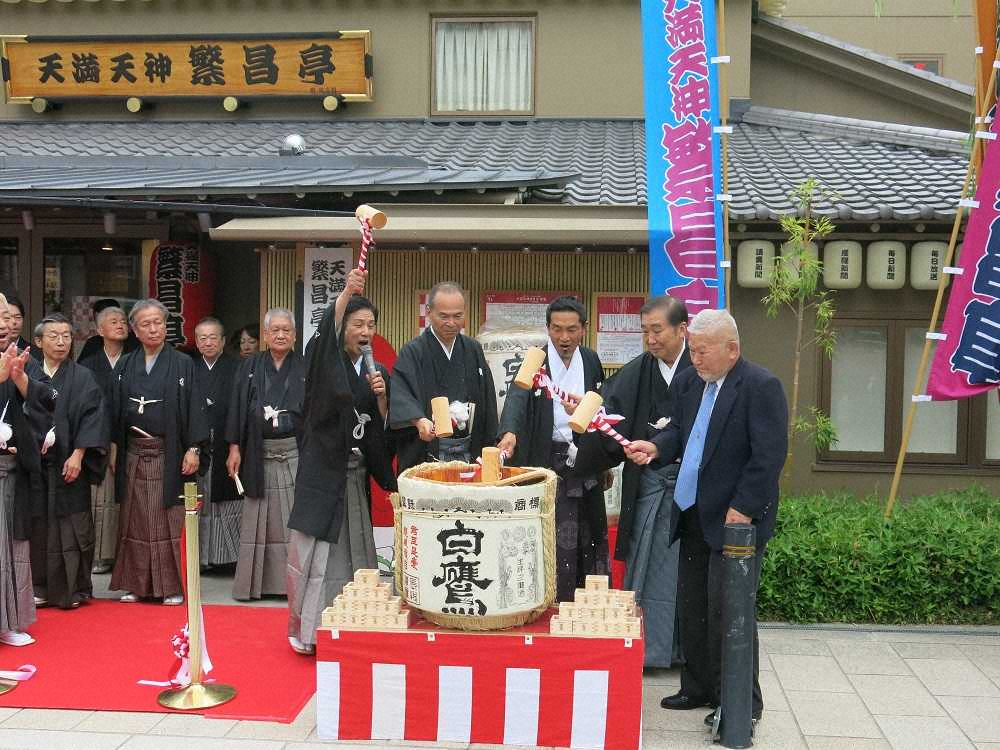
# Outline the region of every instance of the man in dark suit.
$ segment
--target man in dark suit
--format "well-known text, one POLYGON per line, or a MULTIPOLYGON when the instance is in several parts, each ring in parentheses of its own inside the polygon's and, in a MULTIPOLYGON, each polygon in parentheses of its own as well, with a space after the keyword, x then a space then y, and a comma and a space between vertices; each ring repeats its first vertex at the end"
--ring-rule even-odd
MULTIPOLYGON (((544 391, 513 387, 507 395, 499 428, 499 447, 511 457, 509 463, 516 466, 539 466, 551 468, 560 476, 556 500, 556 573, 558 601, 572 601, 576 589, 584 587, 586 575, 608 575, 610 566, 607 538, 607 518, 600 472, 576 463, 577 444, 568 422, 575 405, 550 399, 544 391)), ((605 375, 597 352, 581 345, 587 330, 587 310, 576 297, 562 296, 550 303, 546 311, 547 329, 550 340, 546 348, 545 368, 556 385, 577 399, 587 391, 598 391, 605 375)))
MULTIPOLYGON (((662 707, 680 710, 719 705, 721 675, 722 548, 725 524, 752 523, 756 528, 755 585, 759 579, 760 567, 766 545, 773 532, 778 509, 779 481, 788 446, 787 403, 781 382, 767 370, 741 358, 738 329, 732 316, 724 310, 704 310, 693 319, 687 331, 692 367, 675 378, 676 398, 674 417, 666 429, 648 441, 635 441, 628 456, 639 465, 682 459, 674 495, 672 538, 680 537, 679 595, 681 610, 681 643, 686 659, 679 692, 662 700, 662 707)), ((755 630, 753 717, 760 718, 763 705, 758 678, 758 650, 755 630)))
MULTIPOLYGON (((634 591, 645 616, 644 667, 670 667, 674 656, 678 557, 678 546, 670 541, 674 486, 679 466, 677 462, 661 467, 645 467, 626 462, 621 479, 621 500, 615 558, 626 562, 625 588, 634 591)), ((646 352, 629 362, 604 384, 601 392, 607 412, 625 417, 615 428, 629 440, 647 440, 668 425, 674 413, 674 378, 691 365, 685 341, 689 314, 683 301, 667 296, 658 296, 645 301, 639 312, 646 352)), ((626 459, 620 443, 598 432, 581 435, 578 464, 594 472, 610 469, 626 459)))

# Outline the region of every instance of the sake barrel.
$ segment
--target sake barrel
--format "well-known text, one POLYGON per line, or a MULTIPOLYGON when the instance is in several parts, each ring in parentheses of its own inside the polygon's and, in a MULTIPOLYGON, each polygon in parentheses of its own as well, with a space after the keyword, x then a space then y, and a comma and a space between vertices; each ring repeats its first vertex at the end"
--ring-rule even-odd
POLYGON ((538 618, 556 600, 554 512, 557 478, 552 470, 504 467, 500 481, 530 471, 541 472, 537 480, 506 486, 481 482, 476 466, 458 462, 420 464, 405 471, 398 477, 398 492, 393 495, 396 555, 396 586, 406 602, 433 623, 450 628, 475 631, 496 630, 522 625, 538 618))

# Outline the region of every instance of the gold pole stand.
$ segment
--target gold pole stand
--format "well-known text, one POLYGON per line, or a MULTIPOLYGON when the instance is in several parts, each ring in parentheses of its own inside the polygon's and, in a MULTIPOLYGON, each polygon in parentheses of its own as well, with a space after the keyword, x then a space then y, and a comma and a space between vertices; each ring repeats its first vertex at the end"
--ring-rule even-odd
POLYGON ((166 689, 158 695, 158 701, 162 706, 177 710, 196 710, 216 706, 232 700, 238 694, 234 687, 217 683, 203 684, 202 679, 202 641, 200 574, 199 525, 197 485, 193 482, 187 482, 184 489, 186 549, 186 600, 188 612, 189 648, 190 671, 192 682, 187 687, 166 689))

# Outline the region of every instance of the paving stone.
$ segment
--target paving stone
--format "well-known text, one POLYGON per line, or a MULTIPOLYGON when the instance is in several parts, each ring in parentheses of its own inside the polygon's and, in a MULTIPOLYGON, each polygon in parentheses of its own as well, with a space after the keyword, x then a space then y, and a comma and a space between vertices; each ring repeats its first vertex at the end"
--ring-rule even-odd
POLYGON ((853 693, 799 692, 786 690, 786 697, 803 734, 808 736, 817 735, 841 737, 882 738, 882 734, 861 699, 853 693))
POLYGON ((779 750, 807 750, 807 745, 791 712, 785 712, 765 710, 762 720, 758 723, 753 741, 755 747, 779 750))
POLYGON ((784 695, 784 692, 778 679, 774 672, 761 671, 759 677, 759 681, 764 702, 765 709, 769 711, 788 712, 790 708, 784 695))
POLYGON ((128 735, 91 733, 79 734, 74 732, 31 729, 11 729, 0 727, 0 750, 115 750, 128 740, 128 735))
POLYGON ((893 642, 891 646, 898 655, 906 659, 957 659, 964 658, 963 654, 955 644, 893 642))
POLYGON ((827 643, 843 672, 850 674, 912 675, 911 671, 903 660, 889 644, 873 642, 869 643, 856 643, 845 641, 831 641, 827 643))
POLYGON ((124 733, 125 734, 143 734, 151 730, 154 726, 165 718, 167 714, 159 713, 100 711, 96 711, 74 727, 75 731, 124 733))
POLYGON ((149 730, 149 734, 189 737, 222 737, 235 727, 237 721, 225 719, 213 719, 198 715, 166 714, 162 721, 149 730))
POLYGON ((841 670, 835 659, 831 656, 772 655, 772 663, 783 690, 838 692, 848 693, 853 692, 853 687, 841 670))
POLYGON ((1000 697, 1000 689, 967 659, 915 659, 907 660, 908 665, 934 695, 945 695, 983 697, 1000 697))
POLYGON ((947 715, 944 709, 927 690, 919 679, 913 676, 861 675, 850 675, 849 679, 872 714, 908 716, 943 716, 947 715))
POLYGON ((831 656, 832 652, 826 641, 818 638, 807 639, 803 638, 777 638, 760 642, 760 650, 770 656, 777 655, 797 655, 820 656, 831 656))
POLYGON ((125 744, 121 746, 121 750, 284 750, 285 743, 259 740, 198 737, 184 737, 146 734, 132 737, 125 744))
POLYGON ((879 716, 874 718, 894 750, 972 750, 973 746, 954 722, 949 717, 909 717, 879 716))
POLYGON ((74 728, 91 715, 93 712, 89 711, 56 709, 47 709, 27 708, 22 709, 3 721, 2 727, 14 729, 69 730, 74 728))
POLYGON ((971 740, 978 742, 1000 742, 1000 698, 986 698, 943 696, 938 699, 951 717, 971 740))
POLYGON ((846 738, 840 737, 806 736, 806 740, 809 750, 891 750, 891 747, 887 741, 881 739, 861 738, 852 737, 846 738))

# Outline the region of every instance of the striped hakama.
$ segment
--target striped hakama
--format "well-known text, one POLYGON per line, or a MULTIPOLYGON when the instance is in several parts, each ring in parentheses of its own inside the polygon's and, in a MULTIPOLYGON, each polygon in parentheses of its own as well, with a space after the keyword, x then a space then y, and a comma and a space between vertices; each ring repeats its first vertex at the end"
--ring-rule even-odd
POLYGON ((182 594, 180 540, 184 517, 184 505, 163 506, 163 483, 165 452, 163 439, 135 437, 130 440, 126 458, 127 496, 121 504, 120 525, 120 537, 110 585, 110 589, 128 591, 142 597, 167 597, 182 594))
MULTIPOLYGON (((47 475, 46 513, 33 518, 30 545, 34 594, 56 607, 68 608, 92 597, 91 570, 94 558, 94 526, 90 510, 59 515, 57 509, 57 489, 60 479, 61 465, 50 463, 42 466, 47 475)), ((77 482, 86 482, 82 477, 77 482)))
POLYGON ((243 509, 241 500, 212 502, 212 476, 215 471, 226 471, 224 466, 215 467, 214 462, 211 470, 204 476, 198 478, 199 492, 202 496, 203 507, 199 521, 200 561, 201 566, 233 564, 237 561, 239 554, 239 543, 243 509))
POLYGON ((263 439, 265 498, 244 498, 239 539, 239 553, 233 587, 233 597, 238 600, 258 599, 265 595, 284 595, 286 591, 286 573, 288 532, 287 525, 294 498, 294 485, 298 464, 298 454, 296 438, 263 439))
POLYGON ((0 631, 23 631, 37 619, 33 596, 30 562, 29 541, 14 539, 14 510, 16 477, 11 475, 15 468, 15 458, 8 454, 0 454, 0 528, 2 532, 0 539, 0 631))
POLYGON ((292 529, 289 534, 287 577, 289 608, 289 634, 308 646, 316 644, 316 629, 321 623, 321 613, 341 591, 346 583, 352 580, 356 570, 378 568, 366 488, 368 479, 364 458, 353 454, 349 460, 345 497, 344 519, 335 545, 292 529))
POLYGON ((109 564, 114 562, 118 540, 119 506, 115 499, 115 475, 109 466, 102 481, 99 485, 91 487, 91 505, 93 517, 95 543, 94 558, 96 564, 109 564))

